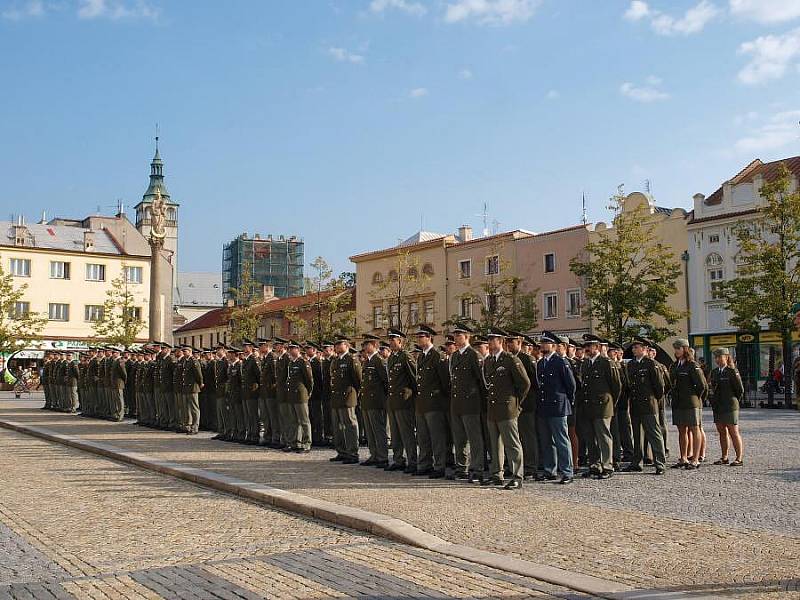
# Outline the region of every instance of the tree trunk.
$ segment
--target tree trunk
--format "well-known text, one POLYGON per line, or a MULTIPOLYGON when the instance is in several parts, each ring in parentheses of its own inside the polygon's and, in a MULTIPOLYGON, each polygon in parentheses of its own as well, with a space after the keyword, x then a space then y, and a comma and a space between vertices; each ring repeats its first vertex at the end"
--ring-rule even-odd
POLYGON ((783 373, 784 391, 784 404, 785 408, 792 408, 792 393, 793 383, 792 360, 791 335, 791 331, 783 331, 783 373))

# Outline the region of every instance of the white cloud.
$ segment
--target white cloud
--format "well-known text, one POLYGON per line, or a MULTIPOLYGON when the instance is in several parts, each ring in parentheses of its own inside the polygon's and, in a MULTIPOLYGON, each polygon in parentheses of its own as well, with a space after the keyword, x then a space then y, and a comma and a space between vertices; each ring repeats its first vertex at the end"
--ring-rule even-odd
POLYGON ((464 80, 469 80, 473 78, 473 74, 471 70, 467 68, 462 68, 459 72, 459 78, 463 79, 464 80))
POLYGON ((453 23, 473 20, 479 24, 498 25, 509 25, 515 22, 525 22, 533 16, 541 0, 457 0, 447 5, 444 20, 449 23, 453 23))
POLYGON ((749 111, 749 112, 735 116, 733 120, 735 125, 739 126, 747 122, 754 121, 758 119, 760 115, 757 111, 749 111))
POLYGON ((800 60, 800 27, 781 35, 768 35, 759 37, 754 40, 741 44, 738 53, 750 57, 750 61, 739 71, 738 76, 739 81, 748 85, 755 85, 783 77, 790 65, 800 60))
POLYGON ((638 21, 646 17, 650 14, 650 10, 646 2, 639 0, 633 0, 628 9, 624 14, 624 18, 631 21, 638 21))
POLYGON ((29 0, 26 2, 16 4, 2 11, 1 16, 5 19, 16 21, 31 18, 42 17, 45 13, 45 7, 42 0, 29 0))
POLYGON ((423 87, 413 88, 409 93, 409 97, 415 99, 421 98, 427 96, 429 93, 428 89, 423 87))
POLYGON ((770 24, 788 21, 800 17, 800 0, 730 0, 730 11, 732 15, 763 24, 770 24))
POLYGON ((797 123, 800 118, 800 110, 793 110, 775 114, 760 126, 753 129, 745 136, 737 140, 734 145, 735 150, 740 153, 752 155, 767 151, 776 150, 798 141, 798 130, 797 123))
POLYGON ((661 82, 659 78, 651 76, 647 78, 647 84, 643 85, 638 85, 628 82, 624 82, 620 87, 620 93, 624 96, 636 102, 647 103, 661 101, 669 99, 670 95, 658 88, 661 82))
POLYGON ((709 22, 720 14, 720 10, 708 0, 700 0, 698 4, 688 9, 682 17, 676 17, 651 8, 644 1, 634 0, 622 17, 630 21, 638 21, 649 18, 651 28, 658 34, 666 36, 683 35, 689 35, 701 32, 709 22))
POLYGON ((346 62, 354 64, 362 64, 365 59, 363 55, 354 53, 340 47, 330 47, 328 50, 329 55, 339 62, 346 62))
POLYGON ((421 16, 427 13, 426 7, 422 3, 406 0, 372 0, 368 9, 374 13, 383 13, 392 9, 401 11, 414 16, 421 16))
POLYGON ((143 18, 141 19, 157 19, 159 14, 158 9, 152 7, 142 0, 138 0, 135 2, 127 3, 120 0, 79 0, 77 14, 80 19, 107 19, 114 20, 143 18))
POLYGON ((560 98, 560 94, 557 90, 553 89, 552 89, 547 92, 546 97, 549 100, 555 100, 559 98, 560 98))

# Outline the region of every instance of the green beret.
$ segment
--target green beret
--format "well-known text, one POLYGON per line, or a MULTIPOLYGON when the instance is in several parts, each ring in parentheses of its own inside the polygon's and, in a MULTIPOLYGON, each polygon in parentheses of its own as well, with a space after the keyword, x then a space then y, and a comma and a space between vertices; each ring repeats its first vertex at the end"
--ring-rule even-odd
POLYGON ((713 350, 713 355, 716 356, 726 356, 730 354, 729 349, 725 347, 721 347, 713 350))

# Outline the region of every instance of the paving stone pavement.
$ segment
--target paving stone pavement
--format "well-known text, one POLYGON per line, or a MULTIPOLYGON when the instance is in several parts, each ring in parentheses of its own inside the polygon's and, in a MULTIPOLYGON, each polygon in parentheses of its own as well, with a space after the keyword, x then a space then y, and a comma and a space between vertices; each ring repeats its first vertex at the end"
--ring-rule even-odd
MULTIPOLYGON (((36 410, 37 402, 0 402, 0 419, 19 421, 145 453, 156 457, 298 492, 310 496, 397 517, 447 540, 648 589, 678 589, 709 593, 718 589, 735 598, 800 597, 797 587, 800 559, 799 502, 800 456, 796 433, 800 428, 800 415, 783 411, 746 411, 741 422, 748 454, 745 468, 705 467, 696 472, 669 471, 666 477, 656 478, 646 474, 620 475, 607 482, 581 481, 568 487, 543 484, 527 485, 521 494, 438 481, 433 482, 356 466, 331 465, 327 460, 331 452, 317 451, 301 456, 212 441, 205 435, 190 437, 36 410)), ((709 432, 709 459, 718 452, 715 432, 709 432)))
POLYGON ((7 430, 0 432, 0 599, 107 598, 437 598, 587 598, 560 587, 441 556, 261 506, 197 486, 7 430))

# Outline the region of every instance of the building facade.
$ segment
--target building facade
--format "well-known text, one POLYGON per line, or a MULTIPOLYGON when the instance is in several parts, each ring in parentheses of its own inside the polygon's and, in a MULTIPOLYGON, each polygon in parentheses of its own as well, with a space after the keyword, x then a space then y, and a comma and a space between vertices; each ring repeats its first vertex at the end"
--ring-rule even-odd
POLYGON ((173 322, 173 328, 177 328, 196 319, 212 309, 220 308, 224 305, 222 295, 222 276, 220 272, 215 273, 195 272, 177 273, 175 288, 173 294, 174 305, 173 322))
MULTIPOLYGON (((756 159, 707 197, 702 194, 694 195, 694 211, 688 224, 689 292, 691 311, 690 340, 697 354, 709 360, 714 347, 727 347, 735 357, 740 371, 751 388, 770 376, 769 368, 770 354, 774 355, 776 366, 782 361, 782 347, 780 334, 768 330, 767 324, 763 323, 760 332, 739 332, 730 322, 731 316, 722 297, 722 284, 735 276, 739 257, 739 249, 734 230, 735 226, 755 219, 764 201, 760 194, 761 186, 777 177, 779 165, 783 162, 793 174, 792 189, 797 190, 800 173, 800 156, 767 163, 756 159)), ((795 332, 795 352, 800 341, 800 336, 795 332)))
POLYGON ((275 238, 270 234, 264 238, 257 233, 251 238, 245 233, 223 246, 223 260, 222 273, 223 297, 226 301, 236 299, 233 291, 241 286, 244 269, 249 268, 252 280, 255 285, 254 293, 260 295, 260 287, 267 286, 272 288, 275 296, 281 298, 304 295, 304 241, 296 236, 286 237, 282 235, 275 238))
POLYGON ((41 335, 42 347, 54 347, 53 342, 70 342, 79 346, 95 340, 94 323, 102 319, 104 303, 115 279, 124 274, 126 288, 134 296, 135 316, 144 322, 139 341, 147 341, 150 273, 149 247, 129 221, 122 214, 115 217, 92 217, 79 221, 58 219, 48 223, 0 222, 0 262, 4 272, 13 275, 15 288, 26 285, 24 296, 14 312, 33 312, 48 318, 41 335))

